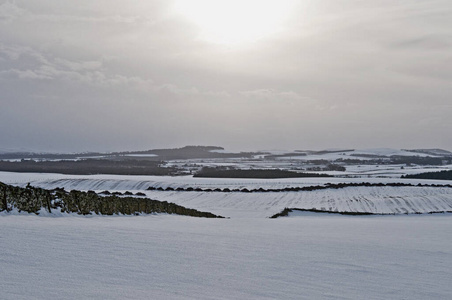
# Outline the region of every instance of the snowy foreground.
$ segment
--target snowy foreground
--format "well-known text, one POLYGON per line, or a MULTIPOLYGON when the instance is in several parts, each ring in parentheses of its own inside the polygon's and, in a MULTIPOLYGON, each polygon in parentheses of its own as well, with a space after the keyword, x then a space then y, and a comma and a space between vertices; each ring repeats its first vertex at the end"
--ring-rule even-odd
POLYGON ((288 218, 272 219, 204 219, 169 215, 128 217, 48 217, 29 215, 0 215, 0 299, 451 299, 452 295, 452 215, 370 216, 349 216, 297 213, 288 218))
MULTIPOLYGON (((191 177, 113 176, 109 175, 81 176, 0 172, 0 181, 24 186, 28 183, 45 188, 63 187, 67 189, 145 192, 149 197, 220 214, 231 219, 206 219, 172 215, 124 216, 85 216, 43 213, 39 216, 0 212, 0 299, 284 299, 452 299, 452 214, 402 215, 408 212, 424 212, 452 209, 452 187, 355 187, 307 192, 254 193, 147 191, 148 187, 182 187, 279 188, 343 182, 360 182, 364 180, 332 178, 269 180, 234 180, 196 179, 191 177), (267 218, 285 207, 312 208, 355 211, 394 212, 400 214, 393 216, 349 216, 294 212, 287 217, 272 219, 267 218)), ((370 178, 371 183, 383 180, 370 178)), ((382 179, 387 183, 396 179, 382 179)), ((413 180, 413 184, 426 182, 413 180)))

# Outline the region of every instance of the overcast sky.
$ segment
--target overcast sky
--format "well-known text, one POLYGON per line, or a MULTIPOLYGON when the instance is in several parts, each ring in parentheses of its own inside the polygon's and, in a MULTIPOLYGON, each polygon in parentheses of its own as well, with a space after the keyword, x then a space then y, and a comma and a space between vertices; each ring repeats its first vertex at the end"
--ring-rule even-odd
POLYGON ((230 150, 353 148, 391 147, 396 148, 444 148, 452 151, 452 4, 451 0, 318 0, 282 1, 149 0, 9 1, 0 0, 0 148, 46 151, 103 151, 138 150, 189 145, 218 145, 230 150))

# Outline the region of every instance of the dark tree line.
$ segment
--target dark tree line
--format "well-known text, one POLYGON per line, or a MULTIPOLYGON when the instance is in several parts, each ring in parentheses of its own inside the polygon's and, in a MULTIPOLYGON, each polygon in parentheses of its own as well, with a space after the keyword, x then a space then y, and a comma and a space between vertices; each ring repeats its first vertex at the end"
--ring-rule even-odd
POLYGON ((275 169, 249 169, 245 170, 241 169, 226 169, 222 167, 213 168, 209 167, 204 167, 198 172, 193 176, 196 177, 219 178, 254 178, 265 179, 288 178, 315 177, 333 177, 327 174, 307 173, 301 173, 283 170, 275 169))
POLYGON ((430 157, 410 156, 391 156, 391 163, 398 164, 404 164, 411 165, 409 164, 422 165, 442 165, 444 161, 448 159, 441 157, 430 157))
POLYGON ((165 167, 161 166, 162 162, 141 160, 122 160, 118 161, 114 160, 98 159, 84 159, 86 160, 70 161, 66 160, 60 161, 45 161, 23 160, 18 162, 0 161, 0 171, 19 172, 59 173, 64 174, 84 175, 99 174, 130 175, 173 175, 179 171, 175 168, 165 167))
POLYGON ((417 174, 405 175, 401 177, 403 178, 408 178, 423 179, 427 179, 446 180, 452 180, 452 170, 446 170, 448 171, 432 172, 428 172, 417 174))
POLYGON ((263 189, 265 188, 252 189, 242 188, 238 189, 222 188, 218 188, 210 189, 212 188, 189 187, 176 187, 178 188, 168 187, 165 188, 161 187, 148 187, 147 190, 158 191, 169 191, 192 192, 212 192, 235 193, 257 193, 280 192, 295 192, 312 191, 330 189, 340 189, 350 187, 421 187, 431 187, 452 188, 452 185, 446 184, 447 185, 431 184, 420 184, 415 185, 410 183, 371 183, 367 182, 355 183, 328 183, 324 185, 320 185, 299 187, 288 187, 276 189, 263 189))

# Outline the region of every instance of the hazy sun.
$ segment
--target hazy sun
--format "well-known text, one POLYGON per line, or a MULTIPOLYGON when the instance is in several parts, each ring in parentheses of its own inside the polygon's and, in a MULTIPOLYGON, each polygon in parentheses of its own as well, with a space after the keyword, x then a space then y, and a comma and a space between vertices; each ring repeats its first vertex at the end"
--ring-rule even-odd
POLYGON ((226 44, 238 44, 246 42, 252 42, 275 33, 279 31, 284 20, 290 13, 293 8, 295 1, 287 0, 185 0, 176 0, 175 7, 177 11, 198 26, 200 31, 199 38, 210 42, 226 44))

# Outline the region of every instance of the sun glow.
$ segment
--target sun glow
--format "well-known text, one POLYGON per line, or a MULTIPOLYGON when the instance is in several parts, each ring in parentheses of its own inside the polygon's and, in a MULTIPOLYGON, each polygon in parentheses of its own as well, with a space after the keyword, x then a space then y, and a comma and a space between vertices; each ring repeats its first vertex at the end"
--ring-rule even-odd
POLYGON ((232 45, 252 42, 276 33, 281 30, 285 18, 287 18, 294 6, 295 1, 285 0, 196 0, 178 0, 175 5, 176 11, 184 16, 198 27, 200 32, 198 38, 209 42, 232 45))

